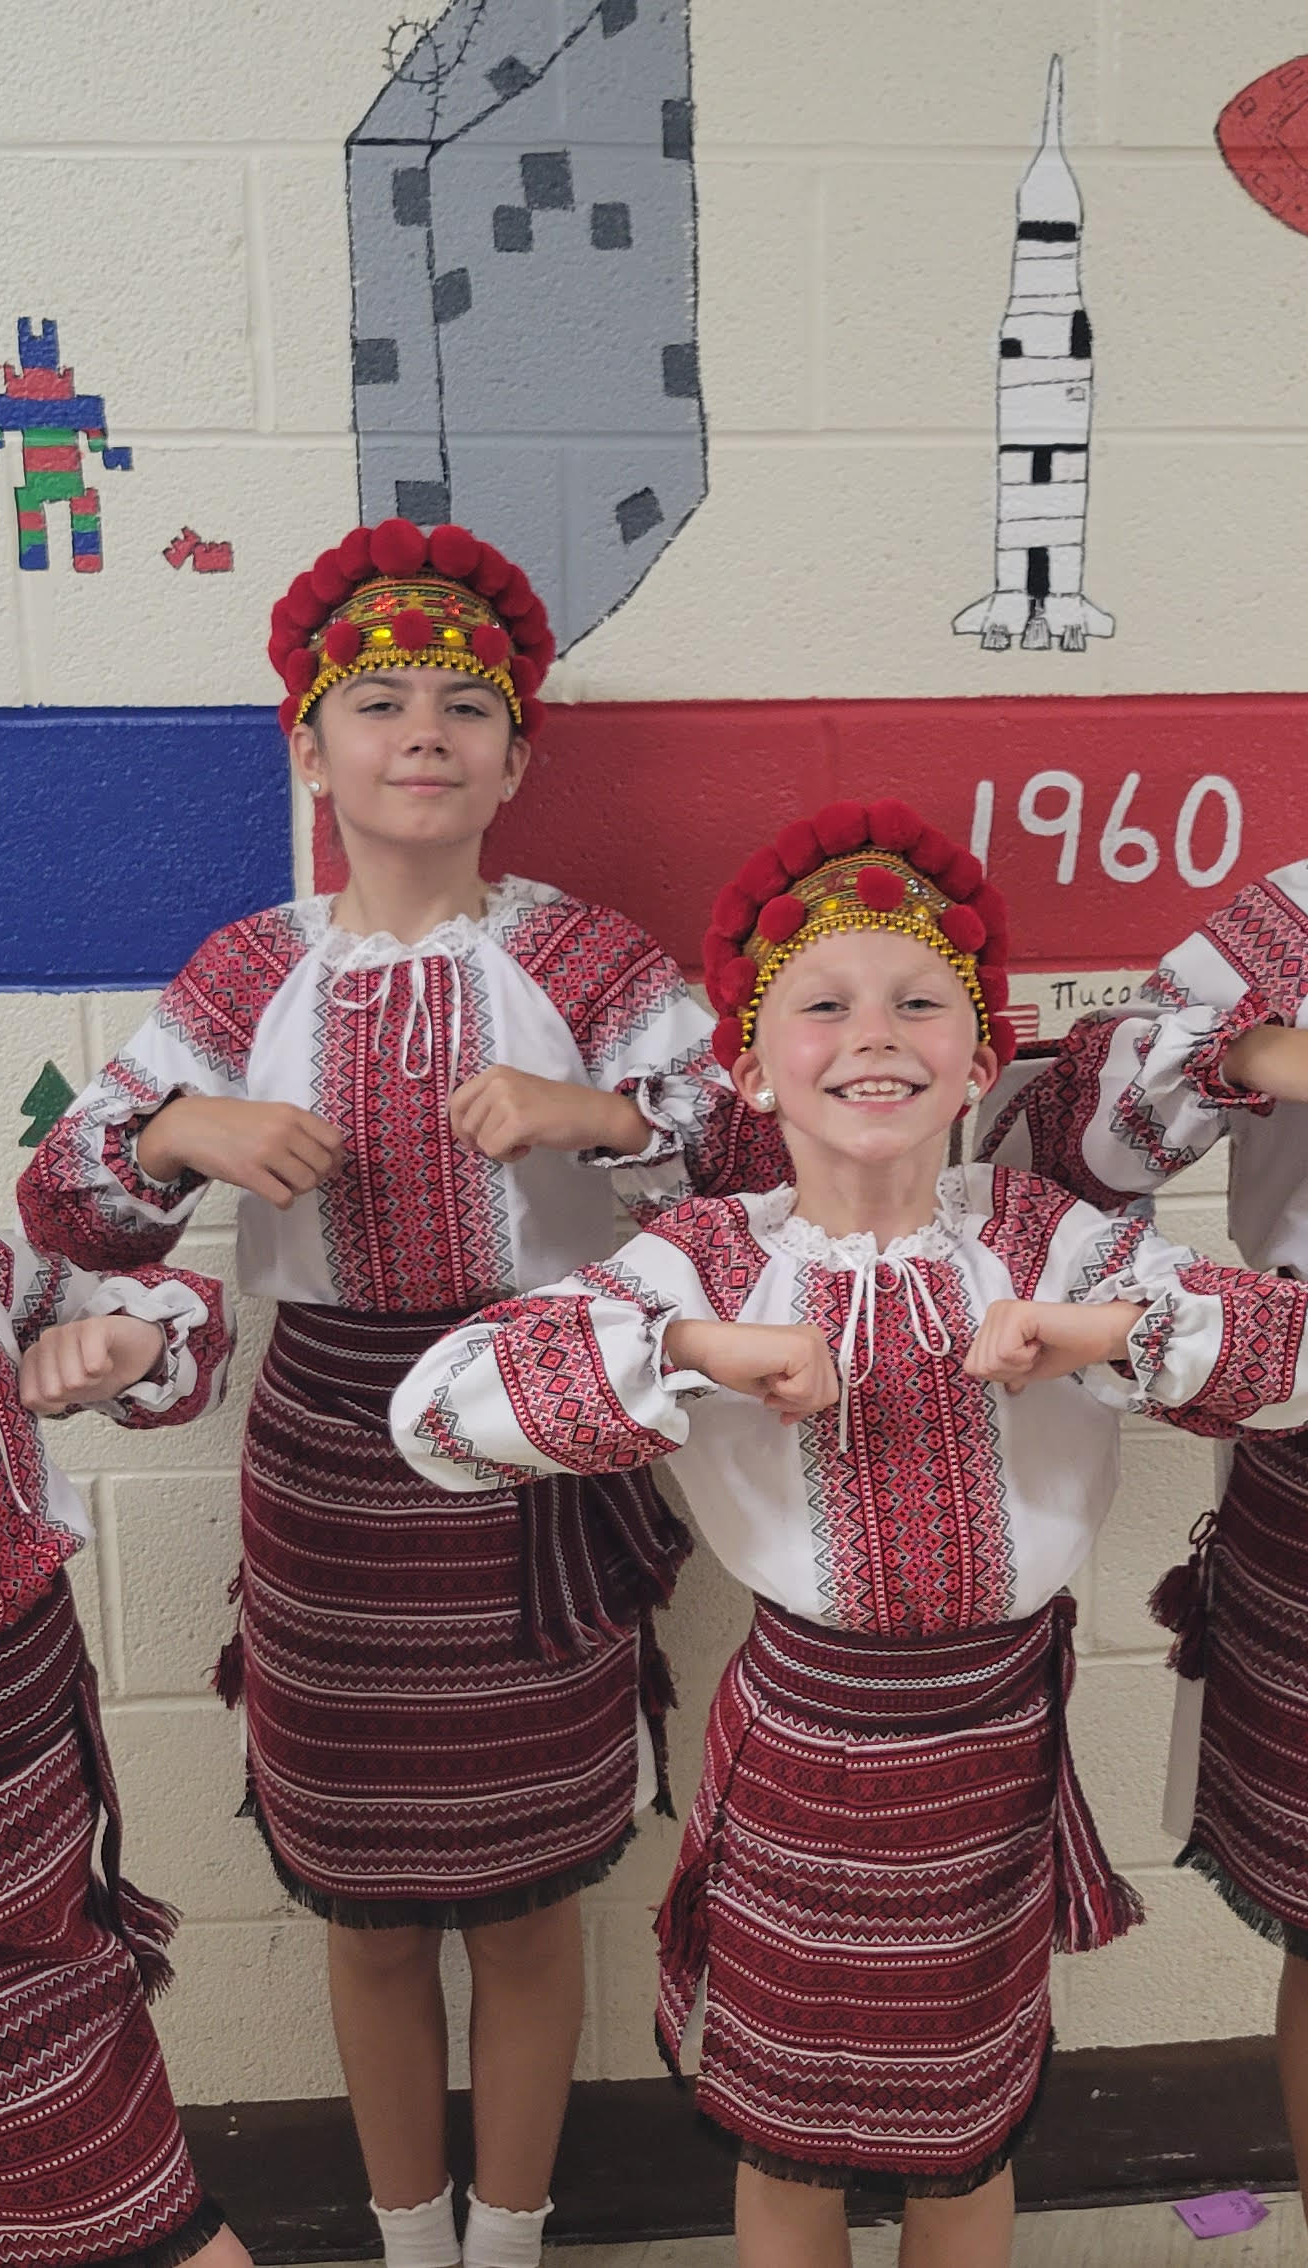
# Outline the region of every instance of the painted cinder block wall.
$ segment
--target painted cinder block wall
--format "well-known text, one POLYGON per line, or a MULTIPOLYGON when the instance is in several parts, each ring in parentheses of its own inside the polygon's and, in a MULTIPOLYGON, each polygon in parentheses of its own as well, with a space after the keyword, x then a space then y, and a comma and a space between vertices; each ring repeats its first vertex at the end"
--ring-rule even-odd
MULTIPOLYGON (((617 700, 1287 691, 1300 684, 1308 383, 1302 351, 1308 248, 1242 197, 1215 156, 1211 127, 1231 93, 1303 43, 1302 14, 1287 5, 1164 0, 1158 5, 872 0, 693 0, 703 387, 709 422, 709 497, 642 586, 557 672, 560 697, 617 700), (1096 408, 1086 585, 1119 626, 1084 655, 983 655, 948 624, 989 582, 992 540, 994 340, 1008 285, 1014 188, 1035 142, 1048 57, 1066 58, 1068 144, 1086 206, 1084 281, 1096 332, 1096 408)), ((104 572, 74 577, 57 512, 49 572, 19 574, 13 511, 0 508, 0 705, 270 702, 263 648, 268 600, 356 516, 343 145, 375 95, 392 11, 376 0, 240 0, 223 10, 151 0, 85 0, 13 47, 0 88, 0 324, 56 316, 65 358, 108 404, 113 439, 135 450, 131 476, 104 479, 104 572), (173 574, 159 549, 183 523, 235 544, 232 574, 173 574)), ((239 1738, 206 1682, 228 1624, 240 1425, 267 1318, 250 1305, 226 1411, 183 1434, 126 1437, 83 1417, 54 1429, 55 1449, 92 1495, 98 1539, 76 1570, 128 1814, 130 1871, 184 1906, 178 1986, 159 2011, 178 2094, 191 2103, 339 2092, 324 2006, 321 1928, 283 1901, 249 1824, 238 1824, 239 1738)), ((1171 1691, 1143 1596, 1212 1494, 1207 1449, 1142 1426, 1128 1440, 1123 1491, 1083 1594, 1076 1727, 1081 1766, 1113 1853, 1147 1894, 1151 1926, 1108 1954, 1059 1965, 1056 2014, 1063 2045, 1127 2044, 1270 2029, 1276 1961, 1193 1878, 1176 1876, 1157 1820, 1171 1691)), ((672 1860, 676 1830, 656 1822, 586 1908, 591 2003, 579 2069, 588 2078, 652 2072, 650 1914, 672 1860)), ((147 994, 0 994, 0 1167, 19 1170, 20 1101, 48 1056, 77 1084, 139 1019, 147 994)), ((743 1603, 704 1558, 684 1578, 669 1630, 683 1690, 674 1768, 685 1807, 711 1682, 743 1622, 743 1603)), ((1212 1164, 1164 1201, 1167 1227, 1222 1253, 1221 1170, 1212 1164)), ((231 1207, 219 1193, 204 1206, 186 1248, 199 1265, 230 1267, 231 1207)), ((712 745, 696 747, 667 785, 691 830, 712 745)), ((34 924, 61 890, 55 858, 29 879, 34 924)), ((200 794, 179 734, 175 793, 200 794)), ((1099 965, 1117 963, 1108 912, 1099 965)))

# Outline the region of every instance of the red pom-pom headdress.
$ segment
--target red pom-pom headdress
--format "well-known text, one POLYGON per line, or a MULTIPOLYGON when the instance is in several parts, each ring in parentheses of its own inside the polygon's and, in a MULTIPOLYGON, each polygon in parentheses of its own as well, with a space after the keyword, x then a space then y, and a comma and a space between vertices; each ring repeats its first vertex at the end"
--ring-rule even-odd
POLYGON ((719 1020, 714 1036, 714 1055, 727 1069, 751 1043, 760 1002, 770 981, 793 954, 822 936, 857 928, 890 929, 916 938, 938 952, 961 979, 974 1005, 981 1042, 993 1047, 1002 1064, 1011 1061, 1016 1045, 1012 1024, 1000 1013, 1008 996, 1002 964, 1007 949, 1005 904, 975 860, 901 802, 885 800, 867 806, 841 801, 783 829, 773 844, 753 854, 715 901, 703 954, 706 986, 719 1020))
POLYGON ((486 679, 502 691, 515 725, 530 737, 539 728, 544 711, 535 693, 556 653, 544 607, 521 570, 461 526, 439 526, 428 536, 413 523, 399 518, 351 531, 335 549, 324 552, 273 607, 269 656, 288 690, 278 715, 286 730, 303 720, 330 686, 363 672, 384 667, 442 667, 486 679))

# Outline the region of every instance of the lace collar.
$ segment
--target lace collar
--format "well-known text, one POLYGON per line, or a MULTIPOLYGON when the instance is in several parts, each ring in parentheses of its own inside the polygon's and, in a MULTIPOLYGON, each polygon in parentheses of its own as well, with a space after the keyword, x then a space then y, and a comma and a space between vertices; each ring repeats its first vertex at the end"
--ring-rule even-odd
POLYGON ((949 1260, 954 1254, 969 1207, 964 1168, 949 1168, 939 1178, 935 1215, 929 1224, 880 1248, 873 1232, 854 1233, 838 1238, 795 1213, 796 1191, 790 1186, 781 1188, 751 1203, 752 1227, 774 1245, 796 1257, 834 1271, 869 1267, 874 1261, 949 1260))
POLYGON ((479 922, 463 913, 437 925, 419 940, 405 944, 384 930, 365 938, 334 925, 335 895, 322 893, 296 902, 295 911, 309 946, 333 964, 348 958, 354 968, 383 967, 400 962, 466 951, 488 936, 498 940, 522 910, 548 901, 560 895, 552 886, 510 875, 486 887, 486 911, 479 922))

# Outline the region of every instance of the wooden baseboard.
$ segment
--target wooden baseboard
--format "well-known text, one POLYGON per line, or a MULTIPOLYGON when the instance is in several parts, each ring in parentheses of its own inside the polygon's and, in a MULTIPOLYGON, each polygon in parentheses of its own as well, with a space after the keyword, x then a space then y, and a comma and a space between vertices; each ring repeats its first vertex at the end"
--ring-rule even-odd
MULTIPOLYGON (((1292 2186, 1294 2175, 1269 2039, 1245 2039, 1055 2054, 1035 2121, 1015 2165, 1022 2206, 1079 2206, 1190 2194, 1207 2188, 1292 2186)), ((585 2243, 665 2239, 727 2232, 731 2224, 732 2160, 695 2119, 692 2096, 666 2080, 578 2083, 573 2093, 554 2183, 550 2238, 585 2243)), ((344 2099, 190 2108, 181 2114, 200 2174, 260 2263, 358 2259, 379 2252, 363 2168, 344 2099)), ((452 2105, 452 2160, 459 2189, 465 2184, 471 2156, 467 2096, 452 2105)), ((884 2201, 850 2198, 851 2220, 865 2224, 885 2213, 884 2201)))

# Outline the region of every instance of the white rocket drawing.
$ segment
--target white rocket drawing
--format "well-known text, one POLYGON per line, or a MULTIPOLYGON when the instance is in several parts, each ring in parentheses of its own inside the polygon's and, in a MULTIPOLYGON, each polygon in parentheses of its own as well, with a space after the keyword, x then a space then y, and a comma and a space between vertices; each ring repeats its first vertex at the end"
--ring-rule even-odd
POLYGON ((1091 329, 1081 295, 1079 260, 1082 212, 1080 193, 1061 144, 1062 63, 1056 54, 1050 62, 1041 146, 1019 186, 1011 293, 1000 331, 998 375, 998 461, 995 589, 953 619, 954 633, 979 634, 983 650, 1006 650, 1016 638, 1026 650, 1084 651, 1088 636, 1111 637, 1115 618, 1085 599, 1082 589, 1093 379, 1091 329))

